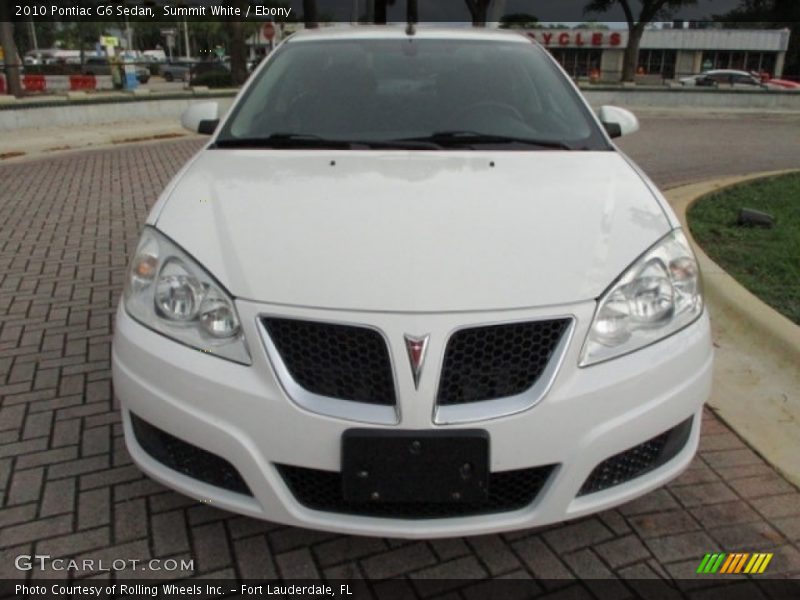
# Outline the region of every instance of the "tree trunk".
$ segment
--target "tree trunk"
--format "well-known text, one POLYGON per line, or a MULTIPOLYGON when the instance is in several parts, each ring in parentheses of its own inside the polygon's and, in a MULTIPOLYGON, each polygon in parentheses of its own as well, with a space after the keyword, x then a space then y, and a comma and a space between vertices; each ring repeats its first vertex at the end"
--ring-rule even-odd
POLYGON ((247 66, 247 50, 244 27, 244 23, 239 21, 226 22, 230 43, 231 75, 233 85, 238 86, 244 83, 248 77, 247 66))
POLYGON ((638 23, 629 29, 629 39, 625 51, 623 61, 623 69, 621 81, 625 82, 634 82, 638 63, 638 57, 641 40, 644 30, 644 24, 638 23))
POLYGON ((386 24, 387 20, 387 0, 375 0, 374 5, 374 24, 386 24))
POLYGON ((476 27, 484 27, 486 26, 488 11, 488 6, 491 0, 466 0, 467 6, 472 18, 472 25, 476 27))
POLYGON ((2 2, 2 6, 0 14, 0 39, 4 52, 5 76, 6 76, 7 92, 11 95, 18 97, 22 96, 22 89, 20 77, 20 69, 18 55, 14 38, 13 22, 11 23, 8 13, 9 6, 6 2, 2 2))
POLYGON ((318 28, 318 16, 316 0, 303 0, 303 13, 304 23, 306 28, 318 28))
POLYGON ((407 23, 416 23, 419 21, 418 12, 418 4, 417 0, 407 0, 407 23))

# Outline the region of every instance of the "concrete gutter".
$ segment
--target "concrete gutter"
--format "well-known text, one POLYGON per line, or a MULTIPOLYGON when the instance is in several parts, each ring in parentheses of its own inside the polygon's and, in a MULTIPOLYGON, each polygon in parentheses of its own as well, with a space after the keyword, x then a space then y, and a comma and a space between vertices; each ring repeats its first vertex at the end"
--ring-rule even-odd
POLYGON ((738 184, 797 171, 777 171, 751 175, 730 177, 671 189, 665 193, 695 250, 703 274, 706 299, 712 321, 712 329, 716 354, 713 392, 708 404, 718 415, 795 485, 800 485, 800 358, 800 327, 754 296, 707 256, 692 237, 686 221, 686 212, 693 203, 710 194, 738 184))

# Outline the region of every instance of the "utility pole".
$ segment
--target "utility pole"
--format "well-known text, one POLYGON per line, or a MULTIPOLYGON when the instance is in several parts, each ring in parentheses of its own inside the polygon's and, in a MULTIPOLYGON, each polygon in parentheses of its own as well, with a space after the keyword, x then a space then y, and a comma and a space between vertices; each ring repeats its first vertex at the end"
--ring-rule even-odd
POLYGON ((39 50, 38 44, 38 40, 35 27, 33 20, 29 21, 29 32, 32 48, 37 51, 39 50))
POLYGON ((184 41, 185 57, 190 59, 190 50, 189 43, 190 45, 188 26, 188 20, 184 19, 184 41))
POLYGON ((130 52, 133 50, 132 35, 132 31, 128 17, 126 14, 125 19, 125 27, 127 46, 127 51, 130 52))
POLYGON ((20 68, 18 55, 13 36, 13 24, 10 19, 10 4, 6 2, 0 1, 0 40, 4 53, 4 59, 5 71, 8 93, 16 97, 22 97, 22 88, 20 78, 20 68))

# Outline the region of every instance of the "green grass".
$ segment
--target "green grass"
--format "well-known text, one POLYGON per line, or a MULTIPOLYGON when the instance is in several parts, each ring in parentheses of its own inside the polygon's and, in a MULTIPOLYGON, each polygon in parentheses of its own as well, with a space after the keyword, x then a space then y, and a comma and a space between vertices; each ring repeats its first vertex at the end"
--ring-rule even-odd
POLYGON ((800 325, 800 173, 786 175, 741 185, 709 196, 694 204, 688 212, 689 227, 696 240, 708 255, 751 292, 794 322, 800 325), (776 226, 772 229, 741 227, 737 225, 738 211, 743 207, 763 211, 775 217, 776 226))

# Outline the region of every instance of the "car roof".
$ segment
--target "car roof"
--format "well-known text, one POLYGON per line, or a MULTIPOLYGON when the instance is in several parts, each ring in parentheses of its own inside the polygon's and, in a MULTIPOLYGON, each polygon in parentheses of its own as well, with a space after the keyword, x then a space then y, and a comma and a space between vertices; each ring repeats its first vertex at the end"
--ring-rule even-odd
POLYGON ((409 36, 406 32, 406 25, 391 24, 389 25, 340 25, 300 30, 287 38, 287 42, 301 42, 320 40, 353 39, 404 39, 410 37, 421 39, 478 40, 489 40, 525 43, 536 43, 535 41, 521 34, 508 30, 467 27, 443 27, 415 26, 414 36, 409 36))
POLYGON ((713 70, 709 70, 704 72, 704 74, 732 74, 745 75, 752 76, 752 73, 746 72, 748 71, 729 69, 715 69, 713 70))

